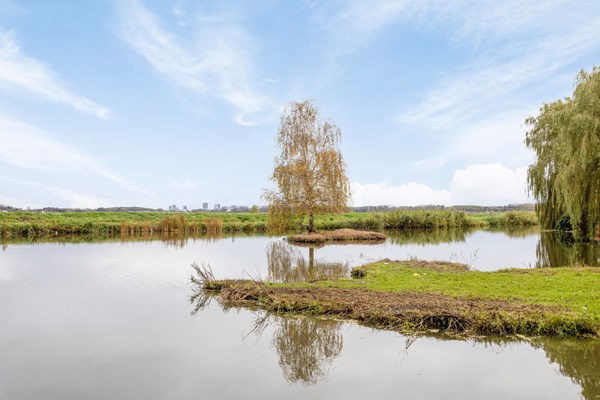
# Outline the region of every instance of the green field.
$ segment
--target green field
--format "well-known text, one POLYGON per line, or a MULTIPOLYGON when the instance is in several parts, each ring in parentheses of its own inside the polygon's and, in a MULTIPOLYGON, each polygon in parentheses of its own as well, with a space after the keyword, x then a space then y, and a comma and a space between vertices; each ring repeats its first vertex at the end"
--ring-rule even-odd
POLYGON ((478 297, 509 300, 517 299, 530 303, 554 306, 559 305, 564 306, 575 312, 589 315, 600 320, 600 268, 590 267, 572 267, 527 269, 510 269, 491 272, 475 271, 439 271, 426 266, 420 267, 418 262, 377 262, 363 267, 366 273, 364 279, 348 279, 330 282, 324 284, 340 287, 359 287, 377 291, 398 291, 431 292, 455 296, 478 297))
MULTIPOLYGON (((112 236, 123 235, 130 236, 166 233, 189 233, 194 234, 230 232, 267 232, 268 215, 263 213, 178 213, 156 212, 73 212, 57 213, 10 212, 0 214, 0 236, 5 238, 12 237, 40 237, 74 235, 112 236)), ((316 217, 315 223, 318 230, 331 230, 343 228, 380 231, 388 229, 414 229, 418 228, 435 229, 457 227, 478 227, 535 225, 537 221, 533 212, 519 211, 500 213, 467 213, 459 211, 431 210, 351 213, 320 215, 316 217)), ((297 231, 301 231, 306 224, 299 226, 297 231)))

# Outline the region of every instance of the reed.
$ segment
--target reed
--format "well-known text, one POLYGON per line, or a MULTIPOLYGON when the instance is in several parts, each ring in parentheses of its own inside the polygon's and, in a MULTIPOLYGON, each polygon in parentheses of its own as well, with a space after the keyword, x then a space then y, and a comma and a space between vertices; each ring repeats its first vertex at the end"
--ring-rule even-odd
POLYGON ((465 227, 469 226, 469 221, 465 213, 461 211, 431 210, 417 210, 413 211, 397 211, 384 214, 384 219, 383 223, 385 229, 395 229, 399 230, 406 229, 417 229, 421 228, 430 229, 465 227))
POLYGON ((209 234, 215 235, 219 234, 219 235, 223 233, 224 221, 218 218, 208 218, 204 220, 204 228, 206 233, 209 234))

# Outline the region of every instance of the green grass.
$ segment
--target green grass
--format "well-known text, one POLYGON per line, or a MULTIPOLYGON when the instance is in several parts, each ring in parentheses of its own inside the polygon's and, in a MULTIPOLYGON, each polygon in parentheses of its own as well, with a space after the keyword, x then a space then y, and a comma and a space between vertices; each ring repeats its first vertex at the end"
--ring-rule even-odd
POLYGON ((409 333, 446 332, 451 334, 468 335, 585 336, 600 337, 600 269, 588 267, 545 269, 506 270, 493 272, 470 271, 463 265, 441 262, 428 262, 416 260, 394 262, 386 260, 355 268, 352 275, 357 279, 346 278, 310 283, 263 283, 251 280, 241 281, 218 281, 220 302, 225 306, 260 307, 272 312, 332 316, 344 319, 352 319, 369 326, 409 333))
POLYGON ((47 236, 82 235, 112 236, 119 235, 151 235, 161 233, 203 233, 214 230, 215 226, 224 232, 266 232, 266 215, 255 213, 194 213, 178 214, 162 212, 86 212, 44 213, 19 212, 0 214, 0 236, 5 237, 24 237, 47 236), (214 224, 221 220, 223 224, 214 224))
POLYGON ((509 212, 497 213, 475 213, 469 214, 469 220, 476 225, 482 225, 488 227, 504 227, 527 226, 533 226, 538 225, 538 220, 534 211, 510 211, 509 212))
POLYGON ((411 266, 411 261, 405 262, 378 262, 365 266, 365 278, 358 280, 348 279, 319 283, 326 286, 347 288, 358 287, 378 291, 392 291, 427 292, 466 297, 480 297, 494 299, 519 299, 526 302, 554 306, 567 306, 571 311, 587 314, 600 320, 600 269, 592 267, 570 267, 535 269, 513 269, 490 272, 474 271, 461 272, 439 271, 411 266))
MULTIPOLYGON (((55 213, 11 212, 0 214, 0 237, 34 237, 76 235, 117 236, 118 235, 148 235, 167 232, 194 233, 202 233, 213 230, 216 225, 224 232, 267 232, 267 213, 192 213, 178 214, 162 212, 77 212, 55 213)), ((439 229, 473 227, 505 226, 518 226, 535 223, 535 214, 531 212, 515 212, 483 214, 470 214, 457 211, 435 210, 414 210, 408 211, 330 214, 320 215, 315 218, 316 229, 323 231, 344 228, 381 231, 388 229, 439 229)))

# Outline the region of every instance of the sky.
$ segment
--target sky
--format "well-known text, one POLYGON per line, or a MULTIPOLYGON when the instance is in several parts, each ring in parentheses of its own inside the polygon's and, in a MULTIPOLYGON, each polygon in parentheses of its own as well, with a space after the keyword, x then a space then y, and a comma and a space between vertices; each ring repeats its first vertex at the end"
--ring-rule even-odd
POLYGON ((276 153, 275 141, 281 113, 290 101, 314 100, 323 119, 335 123, 342 131, 342 151, 352 189, 352 205, 498 205, 527 202, 526 172, 535 155, 524 146, 525 118, 537 114, 542 104, 571 95, 577 73, 600 64, 600 2, 585 0, 421 0, 194 1, 190 0, 62 0, 56 1, 0 0, 0 204, 22 207, 81 207, 139 206, 165 209, 172 204, 199 209, 203 204, 240 205, 262 204, 262 189, 273 187, 270 178, 276 153))

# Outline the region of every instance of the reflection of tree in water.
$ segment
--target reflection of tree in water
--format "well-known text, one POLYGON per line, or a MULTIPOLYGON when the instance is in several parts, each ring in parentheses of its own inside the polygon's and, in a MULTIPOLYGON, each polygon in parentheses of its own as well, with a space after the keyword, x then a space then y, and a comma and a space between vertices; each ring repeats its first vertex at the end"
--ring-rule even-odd
POLYGON ((595 242, 587 242, 575 241, 570 234, 563 234, 552 232, 542 232, 536 248, 536 267, 555 267, 575 265, 600 266, 600 245, 595 242))
POLYGON ((464 242, 469 233, 473 232, 473 230, 461 229, 407 229, 409 230, 395 231, 390 231, 386 232, 389 242, 398 245, 404 245, 415 244, 424 246, 427 245, 458 242, 464 242))
POLYGON ((332 279, 348 275, 349 268, 347 263, 328 263, 315 261, 315 248, 311 247, 308 248, 309 256, 308 260, 303 256, 299 248, 290 245, 283 240, 269 243, 266 250, 268 266, 268 280, 278 282, 307 282, 319 280, 332 279))
POLYGON ((488 229, 488 231, 495 232, 500 232, 511 238, 524 238, 530 236, 539 234, 540 230, 539 226, 502 226, 504 227, 488 229))
POLYGON ((568 377, 582 388, 582 398, 589 400, 600 398, 600 342, 596 340, 581 340, 555 339, 553 340, 541 340, 533 345, 542 348, 551 362, 558 364, 561 374, 568 377))
POLYGON ((291 383, 301 383, 307 385, 315 384, 320 379, 325 377, 332 362, 341 352, 343 345, 343 339, 339 330, 341 323, 337 321, 303 318, 298 319, 288 318, 280 318, 273 336, 273 343, 278 353, 280 366, 286 380, 291 383))

